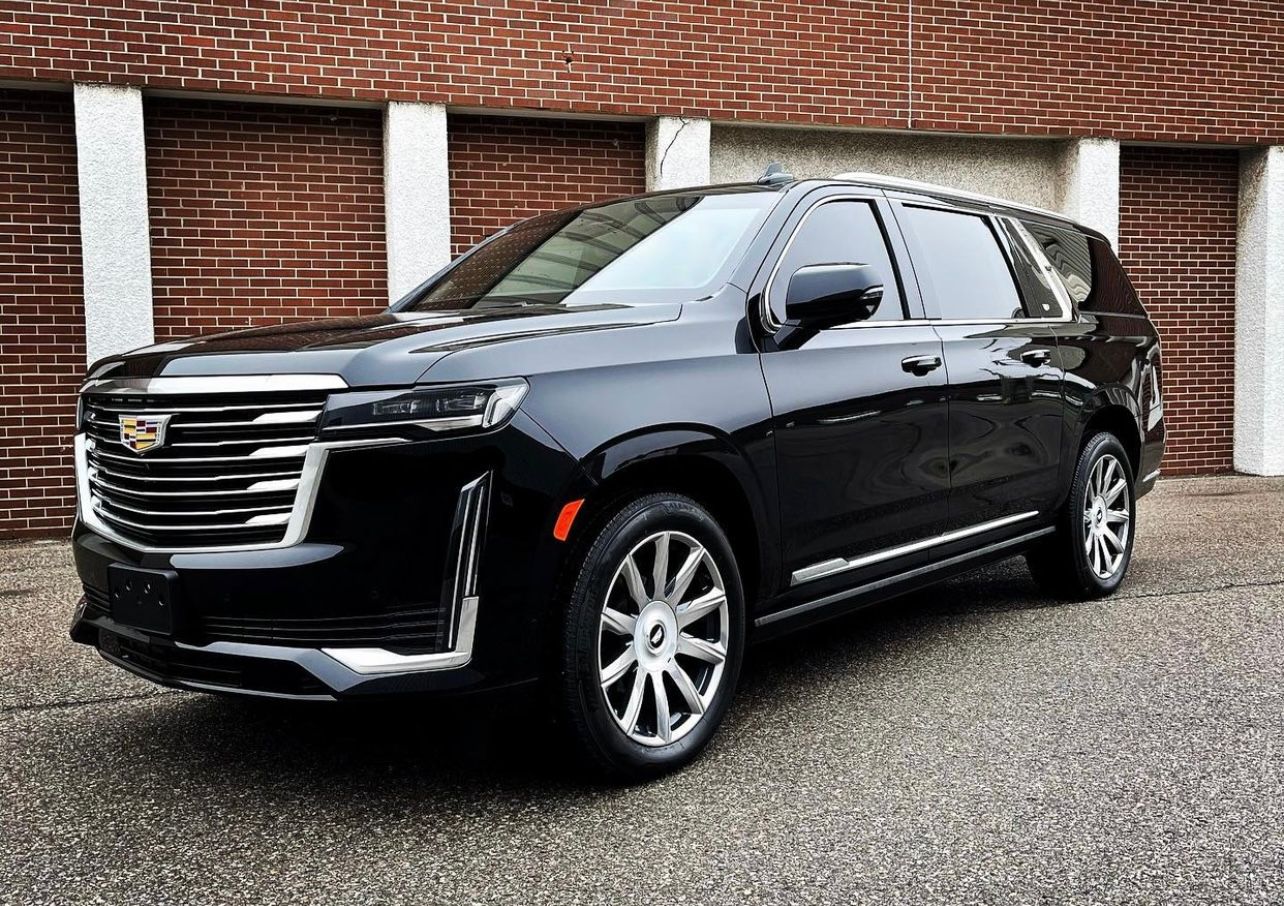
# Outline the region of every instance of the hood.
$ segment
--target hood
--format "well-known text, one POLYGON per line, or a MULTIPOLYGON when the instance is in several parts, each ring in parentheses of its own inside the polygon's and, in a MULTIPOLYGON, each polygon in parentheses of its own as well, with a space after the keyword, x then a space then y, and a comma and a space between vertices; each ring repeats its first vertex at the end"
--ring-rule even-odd
POLYGON ((459 350, 583 332, 624 329, 677 319, 682 307, 679 303, 635 305, 619 304, 594 306, 518 305, 455 311, 394 313, 278 325, 162 343, 98 361, 90 370, 90 377, 107 378, 202 375, 242 375, 300 373, 339 374, 352 387, 413 384, 441 359, 459 350))

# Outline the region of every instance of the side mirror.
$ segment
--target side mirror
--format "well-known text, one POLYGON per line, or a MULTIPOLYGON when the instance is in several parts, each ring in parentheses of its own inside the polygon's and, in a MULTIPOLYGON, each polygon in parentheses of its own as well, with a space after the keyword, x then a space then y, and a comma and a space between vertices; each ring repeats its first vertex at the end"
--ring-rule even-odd
POLYGON ((802 328, 815 329, 870 319, 876 311, 883 297, 883 278, 872 265, 837 263, 805 266, 795 271, 789 281, 786 297, 786 322, 802 328))

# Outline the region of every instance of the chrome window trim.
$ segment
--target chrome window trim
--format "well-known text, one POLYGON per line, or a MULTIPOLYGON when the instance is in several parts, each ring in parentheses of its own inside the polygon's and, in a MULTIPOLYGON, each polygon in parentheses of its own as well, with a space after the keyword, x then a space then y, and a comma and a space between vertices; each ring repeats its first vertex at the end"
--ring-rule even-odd
POLYGON ((280 549, 298 544, 305 537, 310 524, 325 464, 332 451, 364 447, 395 445, 408 442, 401 438, 378 438, 341 441, 311 442, 307 447, 295 499, 284 536, 280 541, 266 543, 213 545, 197 547, 179 546, 152 546, 121 536, 99 518, 90 505, 89 470, 85 434, 79 432, 74 439, 74 461, 77 492, 77 513, 79 521, 96 534, 129 549, 145 553, 205 553, 280 549))
POLYGON ((1056 318, 1034 318, 978 319, 926 319, 928 323, 941 326, 1002 325, 1006 326, 1030 324, 1059 324, 1071 322, 1073 317, 1060 317, 1056 318))
POLYGON ((443 584, 443 597, 451 602, 451 612, 447 618, 447 651, 427 654, 403 655, 381 648, 321 648, 322 652, 355 673, 373 675, 453 669, 465 666, 471 661, 479 603, 478 583, 482 545, 485 537, 490 497, 491 472, 487 471, 461 488, 457 504, 448 561, 454 563, 453 573, 443 584))
POLYGON ((338 374, 266 374, 262 375, 241 375, 167 376, 147 378, 91 378, 81 386, 80 393, 90 392, 110 395, 119 394, 178 394, 265 393, 300 391, 343 390, 350 386, 338 374))
MULTIPOLYGON (((1045 324, 1069 323, 1075 319, 1073 307, 1060 280, 1053 280, 1052 285, 1062 304, 1063 315, 1055 318, 1032 317, 995 319, 991 318, 961 319, 932 318, 928 317, 881 321, 863 321, 829 328, 841 330, 921 325, 948 326, 1045 324)), ((783 327, 783 322, 776 322, 770 303, 770 293, 784 259, 791 249, 801 229, 814 212, 824 204, 841 201, 858 201, 876 204, 881 195, 842 194, 824 198, 812 205, 798 222, 776 260, 762 292, 759 307, 759 318, 766 329, 774 333, 783 327)), ((990 212, 966 212, 975 217, 1010 219, 1020 227, 1020 221, 1009 216, 990 212)), ((937 206, 920 203, 916 201, 915 205, 950 211, 956 210, 945 203, 937 206)), ((889 257, 895 262, 895 250, 888 244, 889 257)), ((1047 261, 1040 248, 1038 252, 1038 260, 1047 261)), ((1020 231, 1024 238, 1027 234, 1022 226, 1020 231)))
POLYGON ((1038 516, 1038 511, 1030 511, 1003 517, 906 544, 851 558, 832 558, 794 571, 791 577, 791 585, 798 585, 889 560, 956 541, 1038 516))
POLYGON ((919 318, 893 321, 869 322, 858 322, 826 328, 828 330, 852 330, 888 327, 899 327, 928 325, 935 326, 1017 326, 1031 324, 1059 324, 1071 322, 1072 318, 1034 318, 1004 319, 960 319, 919 318))
POLYGON ((931 323, 927 318, 918 318, 916 319, 909 319, 869 322, 856 322, 834 326, 826 329, 831 330, 851 330, 896 327, 925 326, 931 323))
POLYGON ((964 201, 977 202, 1007 209, 1042 215, 1070 225, 1074 222, 1064 214, 1024 203, 1007 200, 981 193, 958 189, 934 183, 878 174, 870 172, 851 171, 837 174, 832 179, 870 185, 877 188, 920 193, 937 194, 964 201))

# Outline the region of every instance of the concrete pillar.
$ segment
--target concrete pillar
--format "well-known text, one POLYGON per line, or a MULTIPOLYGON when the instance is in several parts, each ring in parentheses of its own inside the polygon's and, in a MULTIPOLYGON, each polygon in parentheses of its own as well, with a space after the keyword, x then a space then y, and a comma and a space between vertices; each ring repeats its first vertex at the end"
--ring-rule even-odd
POLYGON ((447 155, 447 115, 444 105, 392 101, 387 107, 384 119, 384 180, 389 299, 395 301, 450 261, 449 181, 447 155))
POLYGON ((648 122, 646 138, 646 187, 651 191, 708 185, 710 178, 710 146, 711 126, 707 119, 680 117, 660 117, 648 122))
POLYGON ((1284 145, 1241 152, 1238 239, 1237 237, 1234 449, 1233 459, 1235 470, 1260 475, 1284 475, 1284 358, 1280 358, 1284 343, 1284 145))
POLYGON ((147 345, 154 341, 148 206, 142 96, 138 89, 103 85, 75 84, 74 101, 87 360, 91 363, 104 356, 147 345))
POLYGON ((1068 141, 1062 150, 1058 168, 1057 206, 1060 211, 1080 223, 1099 231, 1109 239, 1112 247, 1118 249, 1120 191, 1120 146, 1117 140, 1099 138, 1087 138, 1068 141))

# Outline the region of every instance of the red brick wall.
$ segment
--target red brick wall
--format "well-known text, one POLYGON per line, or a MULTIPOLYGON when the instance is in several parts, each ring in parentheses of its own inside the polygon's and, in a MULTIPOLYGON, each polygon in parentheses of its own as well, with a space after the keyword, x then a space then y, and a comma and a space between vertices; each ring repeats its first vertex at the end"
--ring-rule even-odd
POLYGON ((1234 151, 1125 147, 1121 155, 1120 256, 1161 335, 1164 370, 1164 409, 1168 444, 1163 465, 1166 476, 1224 471, 1232 469, 1234 361, 1235 269, 1238 196, 1238 154, 1234 151))
POLYGON ((74 427, 75 393, 85 367, 81 271, 73 117, 71 95, 0 91, 0 318, 0 537, 61 531, 70 525, 74 509, 71 444, 74 427))
POLYGON ((468 116, 451 116, 449 124, 449 157, 453 254, 457 254, 482 238, 515 221, 537 213, 621 195, 645 192, 645 132, 643 124, 468 116))
POLYGON ((387 306, 380 111, 148 99, 145 106, 148 180, 156 335, 158 340, 291 320, 371 313, 387 306))
POLYGON ((918 0, 914 6, 912 68, 909 4, 903 0, 781 0, 773 3, 598 0, 382 3, 238 0, 186 3, 158 0, 69 0, 55 4, 0 0, 0 79, 105 81, 155 87, 380 100, 387 98, 482 106, 647 115, 657 112, 780 122, 850 125, 1043 134, 1106 132, 1137 140, 1284 141, 1284 38, 1278 4, 1246 0, 1067 0, 1051 5, 1022 0, 918 0))

